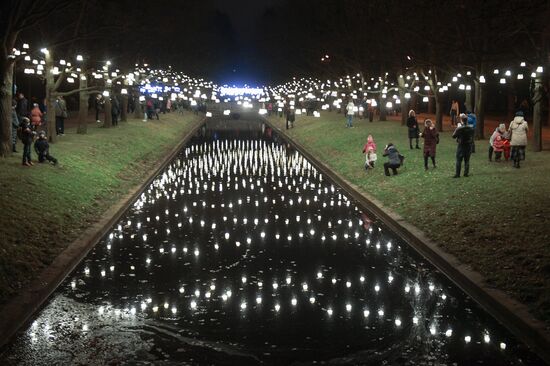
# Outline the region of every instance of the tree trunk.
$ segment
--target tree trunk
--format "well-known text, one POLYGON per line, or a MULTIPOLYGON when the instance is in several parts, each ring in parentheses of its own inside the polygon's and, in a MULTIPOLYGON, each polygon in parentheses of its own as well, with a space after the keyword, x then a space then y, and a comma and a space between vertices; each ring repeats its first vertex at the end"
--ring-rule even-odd
POLYGON ((105 98, 104 109, 104 122, 103 126, 104 128, 108 128, 112 127, 111 102, 110 97, 111 96, 107 96, 103 98, 105 98))
POLYGON ((80 89, 79 96, 79 106, 78 123, 77 134, 86 134, 87 132, 88 105, 89 101, 89 93, 85 90, 87 87, 87 79, 85 75, 81 73, 80 77, 79 88, 80 89))
POLYGON ((538 152, 542 150, 542 106, 543 94, 542 77, 538 74, 534 81, 535 83, 533 93, 533 138, 532 143, 533 147, 533 151, 538 152))
POLYGON ((435 102, 436 108, 435 115, 436 123, 436 127, 439 132, 443 131, 443 117, 442 98, 441 93, 435 92, 434 95, 435 102))
POLYGON ((144 112, 141 107, 141 103, 139 100, 139 88, 135 95, 133 95, 134 101, 134 118, 139 119, 143 119, 144 115, 144 112))
POLYGON ((0 68, 3 72, 0 88, 0 157, 9 157, 12 153, 12 127, 11 123, 12 113, 13 85, 12 81, 13 79, 13 63, 7 63, 10 62, 6 59, 1 61, 0 62, 0 68))
POLYGON ((435 97, 431 91, 430 91, 428 95, 428 109, 427 113, 429 114, 433 114, 434 113, 433 108, 434 107, 433 105, 436 97, 435 97))
POLYGON ((484 129, 485 107, 485 88, 484 84, 476 80, 475 83, 475 96, 476 100, 475 111, 477 120, 476 127, 476 137, 479 139, 484 139, 484 129))
POLYGON ((387 111, 385 103, 385 98, 383 98, 383 94, 382 92, 384 88, 385 84, 385 80, 383 78, 380 82, 379 90, 378 107, 380 112, 379 117, 379 121, 387 121, 387 111))
POLYGON ((465 103, 466 111, 464 111, 464 113, 468 111, 473 111, 472 97, 472 93, 471 90, 466 90, 465 93, 465 103))
POLYGON ((507 101, 507 120, 509 121, 513 120, 515 113, 515 107, 516 97, 513 89, 512 88, 508 88, 507 101))
POLYGON ((404 75, 399 75, 398 79, 399 95, 401 110, 401 125, 406 125, 407 115, 408 111, 407 110, 408 105, 408 101, 405 97, 405 80, 403 76, 404 75))
POLYGON ((127 122, 127 118, 128 100, 128 95, 126 94, 122 94, 121 99, 121 122, 127 122))
POLYGON ((56 125, 55 116, 55 102, 53 99, 53 93, 55 86, 55 79, 52 70, 54 66, 53 55, 49 52, 45 54, 45 74, 46 86, 45 84, 46 92, 46 115, 47 131, 49 142, 54 143, 57 141, 56 125))

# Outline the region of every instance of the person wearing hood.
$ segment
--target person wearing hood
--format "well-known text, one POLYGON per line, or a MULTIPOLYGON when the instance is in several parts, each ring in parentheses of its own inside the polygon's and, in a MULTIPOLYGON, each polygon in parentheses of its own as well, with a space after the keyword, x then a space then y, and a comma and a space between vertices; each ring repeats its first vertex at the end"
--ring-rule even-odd
POLYGON ((45 162, 46 160, 50 162, 54 165, 57 165, 58 160, 49 154, 49 144, 47 140, 46 134, 44 131, 40 131, 38 135, 38 139, 34 142, 34 149, 38 156, 38 161, 41 163, 45 162))
POLYGON ((391 169, 394 175, 398 175, 397 168, 401 166, 403 159, 396 147, 392 143, 388 143, 384 149, 383 156, 388 156, 388 161, 384 163, 384 171, 386 176, 390 176, 389 169, 391 169))
POLYGON ((367 148, 366 155, 365 168, 368 172, 369 169, 374 169, 375 163, 377 159, 377 156, 372 146, 370 146, 367 148))
POLYGON ((494 140, 493 143, 493 149, 495 153, 495 160, 496 162, 500 162, 504 148, 504 141, 502 136, 501 135, 497 135, 494 140))
POLYGON ((510 123, 509 130, 511 135, 511 139, 510 143, 512 150, 512 154, 511 154, 515 169, 516 168, 520 168, 520 161, 525 159, 525 150, 527 143, 528 125, 524 118, 524 115, 522 111, 518 111, 515 116, 514 120, 510 123))
POLYGON ((410 149, 413 149, 412 140, 415 139, 416 141, 416 149, 420 149, 419 144, 418 146, 419 138, 419 129, 417 121, 415 111, 410 109, 406 123, 408 128, 408 136, 410 145, 410 149))
POLYGON ((489 146, 488 155, 489 161, 492 161, 492 158, 494 149, 493 144, 497 136, 499 136, 503 137, 503 136, 506 131, 505 124, 501 123, 495 130, 491 136, 489 140, 489 146))
POLYGON ((372 135, 368 135, 367 139, 367 143, 365 145, 362 152, 366 154, 368 152, 369 148, 372 148, 375 153, 376 151, 376 143, 375 143, 373 138, 372 135))
POLYGON ((355 106, 351 98, 346 107, 346 111, 347 123, 346 127, 350 128, 353 127, 352 120, 353 120, 353 116, 355 113, 355 106))
POLYGON ((459 123, 458 127, 451 136, 457 140, 457 144, 455 174, 453 178, 459 178, 461 173, 462 160, 464 163, 464 177, 469 177, 469 163, 472 150, 472 146, 475 130, 468 124, 468 120, 467 115, 461 114, 462 123, 459 123))
POLYGON ((30 120, 33 127, 34 129, 42 124, 42 118, 43 114, 40 109, 38 104, 34 102, 30 115, 30 120))

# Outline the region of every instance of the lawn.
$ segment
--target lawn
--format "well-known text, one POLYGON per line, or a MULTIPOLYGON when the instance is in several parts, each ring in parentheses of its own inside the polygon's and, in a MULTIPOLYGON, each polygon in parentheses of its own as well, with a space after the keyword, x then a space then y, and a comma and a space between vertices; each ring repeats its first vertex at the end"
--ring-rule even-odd
MULTIPOLYGON (((344 115, 324 111, 320 118, 297 116, 295 128, 288 131, 289 135, 343 177, 423 231, 442 248, 485 276, 488 284, 504 291, 528 306, 533 315, 550 325, 550 155, 548 151, 537 153, 527 151, 527 156, 520 169, 512 168, 510 162, 490 163, 487 156, 488 140, 476 141, 476 154, 472 155, 470 177, 452 178, 454 174, 456 143, 449 132, 442 132, 437 150, 437 169, 424 170, 421 150, 410 150, 407 135, 407 128, 396 121, 374 122, 370 123, 366 120, 355 120, 353 129, 346 128, 344 115), (382 164, 386 160, 382 156, 383 146, 392 141, 407 159, 397 176, 385 177, 382 164), (369 174, 363 169, 364 157, 362 150, 368 135, 372 134, 378 146, 378 165, 369 174)), ((272 116, 271 121, 283 129, 285 120, 272 116)))
POLYGON ((59 142, 50 146, 50 153, 59 159, 59 165, 38 164, 33 150, 34 167, 21 166, 22 145, 17 143, 20 152, 7 159, 0 160, 0 205, 2 213, 2 221, 0 228, 0 303, 4 302, 19 289, 32 279, 75 239, 131 188, 142 182, 158 160, 167 154, 200 119, 192 114, 179 115, 165 114, 160 121, 143 122, 139 120, 131 120, 119 124, 117 128, 105 129, 90 125, 86 135, 78 135, 75 128, 66 128, 66 135, 59 138, 59 142))

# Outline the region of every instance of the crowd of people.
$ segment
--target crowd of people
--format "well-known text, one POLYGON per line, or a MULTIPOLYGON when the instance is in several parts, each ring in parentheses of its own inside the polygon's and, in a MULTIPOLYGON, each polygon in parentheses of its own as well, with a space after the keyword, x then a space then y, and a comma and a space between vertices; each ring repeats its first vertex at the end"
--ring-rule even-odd
MULTIPOLYGON (((50 155, 48 142, 46 133, 47 129, 46 112, 46 102, 41 106, 35 102, 32 103, 32 108, 29 108, 29 103, 23 93, 18 93, 12 104, 11 120, 12 124, 12 144, 13 152, 17 152, 17 142, 20 141, 23 146, 22 161, 22 166, 34 166, 31 156, 32 146, 34 142, 34 149, 40 163, 47 161, 54 165, 58 165, 58 160, 50 155)), ((58 96, 55 101, 56 131, 57 135, 64 136, 64 121, 68 115, 65 101, 62 96, 58 96)))
MULTIPOLYGON (((489 139, 489 161, 493 162, 493 154, 496 162, 512 160, 514 168, 520 168, 520 162, 525 159, 525 150, 527 143, 528 126, 522 111, 518 111, 508 127, 503 123, 499 124, 489 139)), ((452 107, 450 113, 452 125, 456 127, 452 135, 457 144, 456 152, 455 173, 454 178, 470 176, 470 155, 475 152, 475 128, 477 120, 475 114, 470 112, 458 114, 458 108, 452 107)), ((424 140, 423 149, 424 170, 428 170, 430 159, 434 170, 436 166, 436 156, 437 146, 440 142, 439 133, 432 120, 428 119, 424 120, 424 128, 421 133, 415 111, 411 109, 408 114, 407 123, 409 145, 410 149, 420 149, 419 142, 420 137, 424 140)), ((390 142, 384 147, 383 156, 389 159, 383 164, 385 176, 390 176, 390 169, 394 175, 398 174, 398 170, 403 164, 405 157, 400 153, 395 145, 390 142)), ((377 160, 376 147, 373 136, 368 134, 366 143, 362 151, 365 156, 365 168, 368 172, 373 169, 377 160)), ((346 117, 346 127, 352 127, 351 119, 349 115, 354 113, 349 113, 346 117)), ((452 101, 454 107, 456 101, 452 101)))

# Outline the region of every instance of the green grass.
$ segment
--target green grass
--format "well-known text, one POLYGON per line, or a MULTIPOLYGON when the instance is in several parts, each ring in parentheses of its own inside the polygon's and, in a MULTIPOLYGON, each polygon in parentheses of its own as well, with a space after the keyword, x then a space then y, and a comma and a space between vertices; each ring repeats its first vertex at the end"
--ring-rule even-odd
MULTIPOLYGON (((93 223, 114 203, 126 194, 130 188, 142 182, 158 160, 177 144, 199 119, 191 114, 180 115, 168 114, 159 121, 144 122, 136 120, 120 123, 118 128, 105 129, 90 125, 86 135, 77 135, 74 128, 66 129, 66 135, 58 139, 58 143, 50 145, 50 154, 59 159, 59 165, 55 167, 47 163, 38 164, 34 150, 32 154, 35 166, 25 167, 21 165, 21 151, 10 158, 0 160, 0 204, 2 214, 0 229, 0 303, 4 302, 20 288, 33 278, 59 254, 72 241, 93 223)), ((17 150, 23 150, 20 141, 17 150)))
MULTIPOLYGON (((549 151, 537 153, 527 151, 527 156, 520 169, 513 169, 510 163, 489 163, 487 154, 488 140, 476 141, 476 154, 472 154, 470 178, 454 179, 456 143, 451 137, 451 132, 442 132, 437 150, 437 169, 423 170, 422 150, 410 150, 407 135, 407 128, 394 121, 369 123, 365 120, 355 120, 353 129, 346 129, 344 115, 324 112, 320 118, 298 116, 294 129, 288 131, 292 137, 343 177, 423 231, 442 248, 483 275, 489 285, 503 290, 528 306, 533 315, 550 325, 550 157, 549 151), (405 163, 397 176, 388 177, 384 176, 382 151, 387 142, 393 142, 406 157, 405 163), (372 172, 366 173, 363 168, 364 158, 362 150, 369 133, 374 136, 378 150, 378 164, 372 172)), ((284 120, 275 117, 270 119, 283 129, 284 120)))

